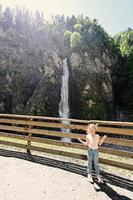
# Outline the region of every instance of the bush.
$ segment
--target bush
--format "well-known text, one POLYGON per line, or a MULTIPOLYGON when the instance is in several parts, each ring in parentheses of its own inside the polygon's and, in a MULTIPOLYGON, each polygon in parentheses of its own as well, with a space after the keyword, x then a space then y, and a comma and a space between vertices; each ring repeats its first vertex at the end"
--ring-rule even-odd
POLYGON ((70 41, 71 45, 70 43, 72 49, 76 49, 80 47, 81 43, 81 37, 80 33, 76 32, 73 32, 71 36, 70 41))

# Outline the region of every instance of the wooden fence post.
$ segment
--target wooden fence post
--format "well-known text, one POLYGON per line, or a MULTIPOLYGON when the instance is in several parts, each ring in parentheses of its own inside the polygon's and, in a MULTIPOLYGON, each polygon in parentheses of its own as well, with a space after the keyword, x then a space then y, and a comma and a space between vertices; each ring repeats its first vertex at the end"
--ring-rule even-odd
MULTIPOLYGON (((27 146, 28 144, 27 152, 30 156, 31 154, 31 150, 30 152, 29 146, 31 145, 31 141, 30 138, 32 137, 32 133, 28 133, 28 141, 27 146)), ((32 127, 33 126, 29 125, 28 129, 29 131, 32 127)), ((34 120, 32 119, 31 117, 30 121, 34 120)))

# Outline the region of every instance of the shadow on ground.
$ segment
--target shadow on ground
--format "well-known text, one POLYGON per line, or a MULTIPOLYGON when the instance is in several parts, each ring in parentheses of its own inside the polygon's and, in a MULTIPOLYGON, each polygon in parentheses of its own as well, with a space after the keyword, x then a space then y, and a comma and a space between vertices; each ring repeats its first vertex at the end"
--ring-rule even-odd
MULTIPOLYGON (((126 196, 122 195, 121 195, 109 186, 105 180, 104 179, 104 183, 100 183, 95 179, 93 179, 94 183, 93 181, 94 187, 96 192, 102 192, 106 193, 106 194, 110 199, 115 200, 132 200, 132 199, 126 196), (100 188, 95 187, 95 182, 99 187, 100 188)), ((130 184, 130 189, 128 188, 129 190, 133 191, 133 189, 130 184)), ((108 180, 108 184, 109 183, 111 184, 113 183, 110 183, 108 180)), ((115 185, 114 181, 113 184, 113 185, 115 185)), ((127 190, 127 186, 126 184, 126 188, 127 190)), ((120 185, 119 186, 120 188, 120 185)))
MULTIPOLYGON (((33 155, 21 152, 16 152, 16 151, 0 149, 0 156, 8 157, 12 157, 26 160, 32 162, 40 164, 58 168, 72 172, 83 176, 87 176, 86 169, 86 167, 85 166, 69 162, 58 160, 51 158, 35 155, 33 155)), ((131 199, 127 197, 119 194, 108 185, 109 184, 117 186, 121 188, 123 188, 130 191, 133 191, 133 181, 129 180, 125 178, 102 171, 101 170, 101 174, 103 177, 104 183, 102 184, 97 182, 97 181, 94 175, 94 183, 96 183, 99 187, 98 189, 94 187, 96 191, 97 192, 102 191, 108 195, 112 200, 118 200, 116 199, 123 200, 129 200, 131 199)))

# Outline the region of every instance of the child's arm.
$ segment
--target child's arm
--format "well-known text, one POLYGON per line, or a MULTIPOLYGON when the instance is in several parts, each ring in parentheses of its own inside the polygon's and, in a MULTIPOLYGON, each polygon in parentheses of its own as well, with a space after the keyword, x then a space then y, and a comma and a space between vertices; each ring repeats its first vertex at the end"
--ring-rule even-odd
POLYGON ((104 135, 102 139, 100 141, 100 137, 99 140, 99 145, 102 145, 107 136, 108 135, 104 135))
POLYGON ((86 138, 86 141, 81 140, 83 139, 77 138, 83 145, 88 146, 89 142, 89 140, 90 139, 86 138))

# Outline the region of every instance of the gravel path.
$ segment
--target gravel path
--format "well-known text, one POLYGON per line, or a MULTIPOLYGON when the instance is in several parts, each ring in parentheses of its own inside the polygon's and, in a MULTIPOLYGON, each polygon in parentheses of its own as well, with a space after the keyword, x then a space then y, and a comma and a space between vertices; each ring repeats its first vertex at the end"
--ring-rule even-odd
POLYGON ((0 199, 5 200, 64 200, 97 200, 122 199, 128 200, 133 198, 133 194, 131 191, 115 186, 109 184, 106 186, 116 193, 118 195, 112 197, 102 190, 99 187, 96 183, 92 184, 88 183, 88 182, 85 176, 79 175, 71 172, 56 168, 39 164, 16 158, 0 156, 0 199))

